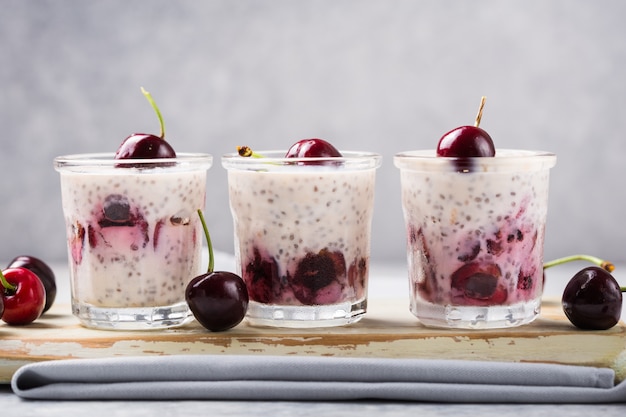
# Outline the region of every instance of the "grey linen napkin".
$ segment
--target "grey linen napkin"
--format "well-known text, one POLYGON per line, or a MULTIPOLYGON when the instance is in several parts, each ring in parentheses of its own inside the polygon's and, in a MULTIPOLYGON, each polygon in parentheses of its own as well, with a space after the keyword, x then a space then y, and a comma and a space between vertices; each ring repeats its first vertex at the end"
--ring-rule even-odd
POLYGON ((593 403, 626 402, 626 383, 614 384, 614 371, 610 369, 552 364, 413 359, 230 355, 183 355, 179 356, 153 356, 95 359, 75 359, 40 362, 21 367, 13 376, 12 389, 20 397, 32 399, 81 400, 104 399, 133 400, 354 400, 366 399, 470 403, 593 403))

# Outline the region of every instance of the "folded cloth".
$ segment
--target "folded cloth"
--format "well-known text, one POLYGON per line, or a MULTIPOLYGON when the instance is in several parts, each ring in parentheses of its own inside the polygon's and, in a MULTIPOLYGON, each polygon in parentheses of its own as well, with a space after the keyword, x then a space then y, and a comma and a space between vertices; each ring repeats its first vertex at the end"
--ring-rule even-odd
POLYGON ((12 389, 20 397, 32 399, 79 400, 103 399, 136 400, 331 400, 360 400, 364 399, 469 403, 593 403, 626 402, 626 383, 614 384, 615 373, 612 369, 552 364, 413 359, 242 355, 182 355, 178 356, 154 356, 59 360, 35 363, 21 367, 12 377, 12 389))

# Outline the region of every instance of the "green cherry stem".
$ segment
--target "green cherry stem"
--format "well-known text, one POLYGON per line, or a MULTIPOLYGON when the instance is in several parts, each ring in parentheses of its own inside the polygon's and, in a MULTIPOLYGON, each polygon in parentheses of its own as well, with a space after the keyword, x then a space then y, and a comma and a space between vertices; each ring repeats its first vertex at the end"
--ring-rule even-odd
POLYGON ((15 291, 17 288, 18 287, 8 282, 5 277, 1 270, 0 271, 0 282, 4 288, 5 289, 11 292, 15 291))
POLYGON ((164 120, 160 111, 154 100, 149 92, 147 91, 142 87, 141 86, 141 90, 144 95, 147 99, 154 110, 158 118, 160 127, 160 137, 165 140, 165 129, 164 120))
POLYGON ((197 210, 207 241, 209 256, 209 261, 208 265, 207 274, 213 273, 214 269, 214 254, 211 240, 208 228, 204 217, 201 209, 197 210))
POLYGON ((587 261, 592 263, 604 269, 609 272, 613 272, 615 268, 614 264, 610 262, 594 256, 581 254, 577 254, 552 260, 543 264, 544 270, 548 268, 569 262, 576 261, 587 261))

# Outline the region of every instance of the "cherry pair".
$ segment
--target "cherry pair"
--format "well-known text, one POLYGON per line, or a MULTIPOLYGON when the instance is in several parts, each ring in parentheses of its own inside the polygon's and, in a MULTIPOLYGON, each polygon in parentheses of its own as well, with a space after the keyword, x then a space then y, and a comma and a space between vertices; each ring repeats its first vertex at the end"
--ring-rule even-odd
POLYGON ((50 267, 40 259, 30 256, 18 256, 10 262, 8 268, 0 272, 0 317, 9 325, 24 325, 33 322, 51 307, 56 296, 56 284, 54 274, 50 267))

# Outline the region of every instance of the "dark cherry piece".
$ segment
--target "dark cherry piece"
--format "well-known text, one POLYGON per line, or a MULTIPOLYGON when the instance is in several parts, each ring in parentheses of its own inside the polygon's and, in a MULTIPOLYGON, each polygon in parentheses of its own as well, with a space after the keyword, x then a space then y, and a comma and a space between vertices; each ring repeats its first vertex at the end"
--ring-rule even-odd
POLYGON ((46 312, 53 304, 55 300, 57 292, 56 281, 54 273, 50 267, 45 262, 38 258, 31 256, 23 255, 15 257, 8 265, 6 269, 13 268, 26 268, 35 274, 41 281, 44 287, 46 295, 46 299, 43 312, 46 312))
POLYGON ((488 305, 501 304, 505 302, 508 296, 508 291, 498 284, 501 277, 501 271, 498 265, 491 263, 470 262, 466 263, 454 272, 451 277, 452 297, 454 301, 460 305, 488 305))
POLYGON ((595 266, 590 266, 576 273, 566 286, 562 298, 562 307, 567 317, 576 327, 589 330, 603 330, 611 328, 620 320, 622 308, 622 290, 612 275, 605 269, 595 266))
POLYGON ((103 203, 103 214, 104 218, 103 220, 115 225, 125 225, 132 221, 130 202, 126 196, 119 194, 110 194, 105 199, 103 203))
POLYGON ((254 257, 248 262, 243 270, 243 275, 244 279, 247 284, 250 299, 262 303, 267 303, 271 304, 274 300, 276 296, 275 292, 280 288, 280 278, 278 270, 278 266, 276 260, 270 257, 263 257, 256 246, 253 251, 254 257))
POLYGON ((332 252, 326 249, 323 249, 317 253, 308 252, 298 263, 294 275, 291 279, 291 286, 295 296, 299 301, 305 305, 313 305, 322 303, 321 298, 327 303, 337 302, 340 295, 340 291, 332 291, 331 285, 340 285, 339 278, 346 276, 346 268, 345 259, 342 253, 338 251, 332 252))
POLYGON ((45 289, 42 282, 36 274, 25 268, 12 268, 2 271, 0 278, 2 281, 2 296, 4 303, 4 311, 2 316, 2 320, 11 325, 23 325, 31 323, 41 316, 45 304, 46 298, 45 289))

